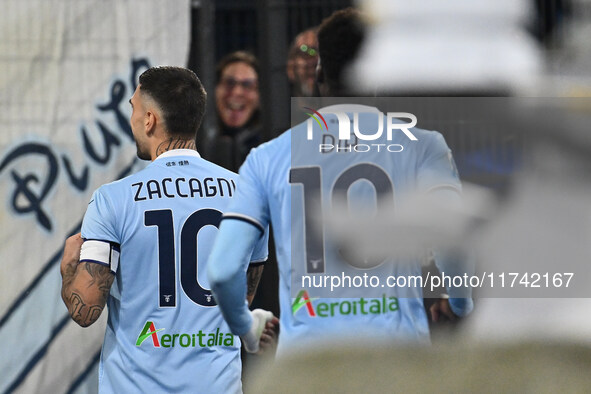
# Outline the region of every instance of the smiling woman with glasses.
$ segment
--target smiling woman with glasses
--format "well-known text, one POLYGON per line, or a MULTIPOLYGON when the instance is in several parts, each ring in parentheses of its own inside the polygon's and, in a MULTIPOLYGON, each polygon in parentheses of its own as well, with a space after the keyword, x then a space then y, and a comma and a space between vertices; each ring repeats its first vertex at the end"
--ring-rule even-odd
POLYGON ((256 57, 249 52, 237 51, 229 54, 222 58, 216 69, 216 78, 215 98, 218 129, 216 134, 207 144, 204 153, 206 159, 236 172, 250 150, 261 142, 260 104, 259 83, 259 67, 256 57))
POLYGON ((216 106, 220 119, 224 126, 235 129, 244 127, 252 120, 259 108, 258 73, 258 63, 254 55, 247 52, 239 51, 225 56, 220 62, 217 67, 216 106))

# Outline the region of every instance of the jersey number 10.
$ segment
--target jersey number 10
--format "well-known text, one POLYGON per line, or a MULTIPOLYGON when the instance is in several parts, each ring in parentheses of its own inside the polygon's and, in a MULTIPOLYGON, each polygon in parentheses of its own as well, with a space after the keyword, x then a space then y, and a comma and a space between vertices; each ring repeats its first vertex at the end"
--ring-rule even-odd
MULTIPOLYGON (((370 183, 375 190, 378 206, 382 209, 393 209, 394 199, 394 187, 389 175, 379 166, 369 163, 359 163, 348 168, 340 173, 329 190, 323 190, 322 179, 322 170, 320 166, 301 167, 291 168, 288 181, 292 184, 302 184, 303 190, 304 224, 306 263, 306 273, 324 273, 326 269, 325 262, 324 230, 321 226, 313 225, 319 221, 314 219, 315 215, 322 214, 322 191, 329 192, 334 206, 340 201, 348 201, 348 192, 352 185, 358 181, 364 180, 370 183)), ((383 260, 369 262, 365 261, 358 261, 345 253, 346 248, 339 248, 340 258, 353 267, 367 269, 380 264, 383 260)))
MULTIPOLYGON (((198 279, 197 242, 198 233, 205 226, 212 225, 218 228, 222 217, 222 212, 214 209, 201 209, 190 215, 183 225, 180 234, 180 280, 183 291, 192 301, 199 305, 209 307, 217 305, 210 290, 203 287, 198 279)), ((144 215, 144 225, 149 226, 156 226, 158 230, 159 293, 159 307, 176 307, 176 270, 175 241, 172 210, 168 209, 146 211, 144 215)))

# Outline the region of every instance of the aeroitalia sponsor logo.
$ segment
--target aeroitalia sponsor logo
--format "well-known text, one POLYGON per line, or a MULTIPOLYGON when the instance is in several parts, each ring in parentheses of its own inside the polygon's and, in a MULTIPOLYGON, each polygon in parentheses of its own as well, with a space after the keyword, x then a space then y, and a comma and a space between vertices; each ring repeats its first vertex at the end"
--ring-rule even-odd
POLYGON ((139 336, 136 342, 136 346, 140 346, 144 341, 150 337, 153 343, 153 347, 160 347, 159 339, 156 333, 161 331, 165 329, 160 329, 156 330, 153 322, 148 320, 145 324, 143 329, 139 336))
POLYGON ((151 344, 154 348, 168 348, 181 347, 185 348, 190 347, 200 347, 226 346, 230 347, 234 346, 234 334, 221 332, 218 327, 214 332, 207 333, 200 330, 195 333, 183 333, 161 334, 160 337, 156 334, 166 329, 162 328, 156 329, 154 322, 147 320, 136 341, 136 346, 140 347, 145 343, 151 344))
POLYGON ((307 290, 301 290, 298 294, 292 305, 292 313, 294 314, 302 307, 306 306, 309 315, 316 318, 316 314, 312 304, 312 299, 310 299, 307 290))
POLYGON ((300 309, 304 309, 310 317, 318 317, 322 318, 346 315, 379 315, 398 311, 399 307, 398 298, 382 296, 382 298, 371 298, 369 299, 361 298, 353 300, 346 300, 334 299, 334 301, 323 301, 317 302, 315 306, 313 303, 318 298, 310 298, 309 294, 307 290, 301 290, 296 297, 292 305, 292 314, 295 315, 300 309))

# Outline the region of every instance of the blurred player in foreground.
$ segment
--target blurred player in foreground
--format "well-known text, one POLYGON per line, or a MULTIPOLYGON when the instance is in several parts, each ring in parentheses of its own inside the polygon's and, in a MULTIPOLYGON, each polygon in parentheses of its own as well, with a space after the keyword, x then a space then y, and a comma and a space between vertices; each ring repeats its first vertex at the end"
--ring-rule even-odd
MULTIPOLYGON (((345 196, 357 179, 373 183, 368 195, 395 199, 394 190, 428 190, 451 204, 458 203, 461 187, 449 149, 440 133, 411 128, 420 141, 399 154, 382 151, 376 154, 335 153, 317 154, 306 149, 306 121, 271 141, 253 150, 241 168, 237 195, 224 217, 208 266, 210 283, 217 301, 233 332, 244 338, 248 350, 256 351, 258 338, 269 316, 250 312, 244 300, 244 272, 248 257, 270 221, 273 225, 280 275, 281 332, 278 352, 314 345, 329 344, 337 340, 346 340, 350 344, 386 338, 387 343, 429 343, 429 331, 420 288, 409 289, 405 295, 397 296, 394 288, 379 295, 353 294, 350 289, 342 289, 331 298, 314 294, 318 289, 292 289, 292 278, 305 271, 309 273, 362 275, 365 270, 349 266, 344 262, 346 258, 324 243, 321 232, 314 233, 308 220, 318 214, 308 209, 318 200, 306 199, 306 193, 314 194, 321 188, 321 207, 330 204, 330 196, 338 181, 346 179, 345 196)), ((362 43, 364 31, 360 14, 352 8, 335 13, 321 24, 318 32, 319 50, 318 82, 321 95, 328 97, 347 94, 344 71, 355 57, 362 43)), ((436 303, 431 311, 435 319, 443 314, 451 319, 468 314, 472 308, 472 298, 457 298, 450 292, 451 298, 436 303)), ((352 120, 352 113, 375 113, 380 111, 372 107, 346 104, 319 109, 329 124, 337 124, 336 112, 346 112, 352 120)), ((408 269, 398 264, 382 264, 378 269, 383 275, 412 274, 421 275, 420 260, 415 258, 408 269)), ((314 143, 319 144, 323 135, 339 131, 334 126, 323 132, 315 126, 314 143)), ((448 272, 454 270, 446 260, 437 263, 448 272)), ((399 132, 392 144, 406 137, 399 132)), ((367 195, 368 189, 359 193, 367 195)), ((371 127, 375 130, 375 119, 371 127)))
MULTIPOLYGON (((72 318, 83 327, 93 324, 108 303, 108 321, 101 355, 99 375, 99 393, 192 392, 241 393, 240 340, 231 333, 211 295, 205 273, 207 258, 223 212, 234 195, 237 175, 201 158, 195 147, 195 136, 204 114, 206 92, 193 71, 177 67, 148 68, 139 78, 139 84, 130 101, 132 107, 131 124, 139 159, 153 161, 144 170, 118 181, 101 186, 93 195, 83 221, 81 233, 67 239, 61 266, 62 278, 62 297, 72 318)), ((252 300, 267 253, 266 238, 258 237, 257 246, 249 257, 252 263, 248 268, 248 297, 252 300)))

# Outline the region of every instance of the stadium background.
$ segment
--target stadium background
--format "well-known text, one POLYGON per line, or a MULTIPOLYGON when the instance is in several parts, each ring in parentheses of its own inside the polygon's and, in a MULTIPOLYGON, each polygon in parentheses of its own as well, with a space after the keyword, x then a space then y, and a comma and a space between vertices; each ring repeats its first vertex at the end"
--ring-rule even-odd
MULTIPOLYGON (((3 202, 0 232, 0 336, 4 340, 0 365, 0 392, 96 393, 97 368, 106 314, 91 328, 81 329, 70 320, 60 297, 59 261, 65 237, 78 231, 90 195, 96 187, 143 167, 135 158, 135 148, 127 121, 130 111, 126 101, 131 96, 139 73, 148 66, 162 64, 186 65, 197 72, 209 93, 209 112, 214 108, 215 64, 225 53, 243 48, 255 52, 261 64, 260 80, 265 140, 274 137, 289 126, 289 85, 284 71, 289 44, 298 32, 318 24, 335 10, 351 5, 352 1, 270 0, 229 1, 91 0, 83 2, 68 0, 0 0, 0 198, 3 202)), ((531 11, 523 28, 540 51, 542 83, 536 84, 536 95, 589 95, 590 55, 583 42, 591 20, 591 2, 584 0, 539 0, 530 2, 531 11)), ((501 191, 515 169, 521 146, 517 135, 469 132, 451 127, 445 133, 464 179, 501 191)), ((269 266, 256 302, 263 305, 276 290, 271 284, 275 270, 269 266)), ((471 94, 518 94, 493 85, 475 89, 471 94)), ((205 121, 201 135, 215 132, 211 115, 205 121)), ((457 95, 465 92, 444 91, 434 92, 439 95, 457 95)))

